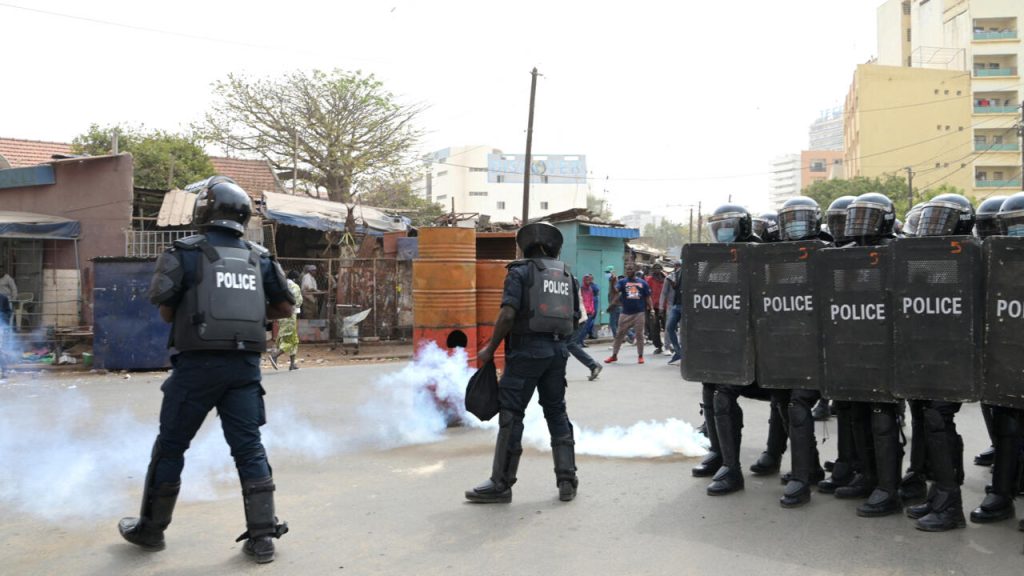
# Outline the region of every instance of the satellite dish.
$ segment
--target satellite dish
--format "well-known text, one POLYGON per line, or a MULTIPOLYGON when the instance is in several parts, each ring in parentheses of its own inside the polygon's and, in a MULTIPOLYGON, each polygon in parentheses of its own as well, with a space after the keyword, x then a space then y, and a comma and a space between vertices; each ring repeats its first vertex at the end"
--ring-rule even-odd
POLYGON ((1 154, 0 155, 0 169, 7 169, 12 168, 12 166, 8 160, 1 154))

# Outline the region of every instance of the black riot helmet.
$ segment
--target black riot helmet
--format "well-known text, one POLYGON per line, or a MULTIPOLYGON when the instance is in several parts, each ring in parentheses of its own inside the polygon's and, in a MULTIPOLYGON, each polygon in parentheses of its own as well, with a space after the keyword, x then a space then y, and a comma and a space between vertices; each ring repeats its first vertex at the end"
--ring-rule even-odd
POLYGON ((803 196, 799 196, 787 200, 779 210, 778 215, 781 240, 786 241, 793 241, 817 238, 820 232, 821 224, 821 211, 819 205, 814 199, 803 196))
POLYGON ((756 217, 752 218, 752 227, 753 233, 759 237, 765 242, 776 242, 780 240, 778 212, 772 211, 768 211, 762 213, 756 217))
POLYGON ((187 185, 185 191, 198 193, 192 215, 192 223, 201 230, 212 227, 221 228, 240 236, 244 234, 246 226, 252 214, 252 204, 249 195, 230 178, 223 176, 213 176, 202 181, 187 185))
POLYGON ((847 208, 857 197, 850 195, 845 195, 837 198, 831 203, 826 211, 825 218, 829 232, 837 242, 848 240, 849 236, 846 233, 846 226, 847 208))
POLYGON ((1002 204, 996 218, 1001 234, 1008 236, 1015 236, 1019 237, 1024 236, 1024 192, 1018 192, 1005 200, 1002 204))
POLYGON ((921 211, 920 221, 917 228, 917 236, 924 236, 971 235, 975 222, 975 214, 974 209, 969 200, 960 194, 942 194, 926 202, 921 211))
POLYGON ((720 243, 749 241, 752 237, 752 219, 748 210, 741 206, 733 204, 725 204, 718 207, 707 220, 711 234, 715 241, 720 243))
POLYGON ((914 205, 905 215, 906 221, 903 227, 903 232, 905 236, 912 237, 918 235, 918 224, 919 226, 921 212, 924 206, 923 202, 914 205))
POLYGON ((516 235, 516 242, 522 252, 527 258, 543 257, 558 258, 563 242, 563 235, 557 227, 547 222, 534 222, 521 227, 516 235))
POLYGON ((1002 205, 1007 198, 1006 196, 994 196, 986 199, 979 204, 976 210, 975 233, 978 237, 983 239, 1000 233, 996 218, 1002 205))
POLYGON ((896 217, 892 200, 880 193, 866 193, 857 197, 847 206, 847 214, 844 233, 849 238, 858 238, 875 239, 892 237, 896 217))

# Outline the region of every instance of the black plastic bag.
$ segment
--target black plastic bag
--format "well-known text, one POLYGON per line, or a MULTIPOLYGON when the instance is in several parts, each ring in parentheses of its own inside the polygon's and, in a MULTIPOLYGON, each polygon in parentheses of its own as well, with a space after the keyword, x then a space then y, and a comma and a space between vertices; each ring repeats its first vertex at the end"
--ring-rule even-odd
POLYGON ((470 379, 466 389, 465 398, 465 409, 483 421, 491 420, 499 411, 499 394, 497 373, 495 365, 492 360, 476 371, 470 379))

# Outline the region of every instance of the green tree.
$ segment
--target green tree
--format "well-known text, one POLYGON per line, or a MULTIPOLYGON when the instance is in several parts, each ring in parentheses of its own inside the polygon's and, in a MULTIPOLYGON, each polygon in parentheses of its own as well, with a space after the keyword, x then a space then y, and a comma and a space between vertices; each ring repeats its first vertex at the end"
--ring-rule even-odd
POLYGON ((662 250, 666 250, 671 247, 685 244, 688 240, 689 234, 688 227, 671 222, 665 218, 656 226, 653 224, 646 224, 642 232, 644 237, 656 248, 662 250))
MULTIPOLYGON (((874 192, 879 192, 890 198, 894 203, 898 219, 903 219, 908 208, 908 199, 907 180, 902 177, 890 175, 884 178, 876 178, 857 177, 847 180, 828 180, 816 182, 803 189, 803 194, 816 200, 824 211, 838 197, 846 195, 858 196, 865 193, 874 192)), ((924 190, 914 189, 914 204, 922 202, 940 194, 953 193, 964 195, 964 191, 956 187, 944 183, 937 186, 928 188, 924 190)), ((967 197, 974 202, 973 198, 967 197)))
POLYGON ((118 151, 132 153, 134 166, 134 186, 147 189, 164 190, 180 188, 214 174, 214 167, 195 136, 188 134, 176 134, 159 130, 147 131, 142 126, 136 127, 121 125, 102 127, 92 123, 87 132, 74 138, 72 142, 72 150, 79 154, 102 155, 111 153, 113 149, 112 139, 114 132, 118 132, 118 151))
POLYGON ((325 190, 332 201, 347 202, 362 182, 383 176, 394 178, 418 160, 412 153, 422 133, 413 125, 423 106, 400 104, 375 76, 337 70, 330 71, 294 72, 275 79, 255 79, 229 74, 227 80, 216 82, 213 88, 217 100, 198 129, 206 140, 230 150, 264 158, 287 180, 295 173, 306 189, 325 190))
POLYGON ((445 213, 443 207, 418 196, 413 191, 410 180, 376 179, 365 184, 357 197, 359 201, 366 205, 393 211, 406 215, 412 220, 413 225, 418 226, 428 225, 434 222, 445 213))

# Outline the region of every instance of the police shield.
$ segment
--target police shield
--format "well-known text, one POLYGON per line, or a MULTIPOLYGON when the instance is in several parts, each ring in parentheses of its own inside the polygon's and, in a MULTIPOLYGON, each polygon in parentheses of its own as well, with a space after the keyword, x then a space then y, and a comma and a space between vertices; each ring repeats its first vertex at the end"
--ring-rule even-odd
POLYGON ((894 364, 893 394, 899 398, 961 402, 978 400, 981 376, 981 246, 979 240, 968 236, 901 238, 892 245, 893 316, 894 364))
POLYGON ((801 241, 754 245, 750 251, 751 269, 751 304, 756 354, 757 381, 761 387, 768 388, 821 390, 820 341, 810 255, 829 245, 820 241, 801 241))
POLYGON ((1024 337, 1024 281, 1024 238, 1012 237, 989 237, 984 241, 983 271, 985 279, 985 309, 983 361, 984 369, 980 401, 1003 407, 1024 409, 1024 337))
POLYGON ((689 244, 683 247, 682 257, 686 267, 683 294, 683 337, 681 343, 683 349, 681 370, 684 378, 691 381, 738 385, 746 385, 753 382, 755 372, 753 343, 749 312, 749 256, 751 246, 744 244, 689 244))
POLYGON ((889 289, 889 247, 851 247, 821 249, 812 255, 821 332, 821 347, 824 355, 823 394, 833 400, 868 402, 891 402, 892 364, 893 354, 889 289))

